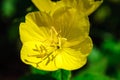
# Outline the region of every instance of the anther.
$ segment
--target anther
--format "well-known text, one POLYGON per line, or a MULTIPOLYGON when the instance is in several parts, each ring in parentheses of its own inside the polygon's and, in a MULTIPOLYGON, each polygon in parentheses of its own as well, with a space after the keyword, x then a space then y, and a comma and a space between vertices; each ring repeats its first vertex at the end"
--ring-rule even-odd
POLYGON ((60 46, 56 46, 58 50, 59 48, 60 50, 60 46))

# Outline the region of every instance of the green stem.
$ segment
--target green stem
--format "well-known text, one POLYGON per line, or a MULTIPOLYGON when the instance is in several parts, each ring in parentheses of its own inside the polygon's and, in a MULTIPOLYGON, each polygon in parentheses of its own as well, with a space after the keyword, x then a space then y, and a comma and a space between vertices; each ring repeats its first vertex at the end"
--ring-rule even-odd
POLYGON ((61 70, 58 70, 54 72, 52 72, 52 76, 57 80, 70 80, 71 75, 71 71, 64 70, 60 69, 61 70))

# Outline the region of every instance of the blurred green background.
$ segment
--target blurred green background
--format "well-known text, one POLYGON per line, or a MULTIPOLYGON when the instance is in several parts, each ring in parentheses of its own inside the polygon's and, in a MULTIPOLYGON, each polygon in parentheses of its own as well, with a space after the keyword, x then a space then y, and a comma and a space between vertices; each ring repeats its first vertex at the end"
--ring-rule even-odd
MULTIPOLYGON (((94 47, 91 53, 88 58, 88 61, 86 65, 80 69, 71 72, 71 76, 70 80, 120 80, 120 0, 104 0, 103 4, 92 14, 89 16, 90 24, 91 22, 90 35, 94 43, 94 47)), ((24 18, 27 13, 32 11, 36 11, 37 9, 31 1, 32 0, 1 0, 0 3, 0 80, 63 80, 63 79, 59 79, 57 78, 61 77, 60 72, 64 74, 64 80, 70 77, 70 72, 68 71, 60 70, 53 72, 40 71, 33 68, 21 62, 20 58, 20 54, 21 44, 19 37, 19 26, 20 22, 24 21, 24 18)))

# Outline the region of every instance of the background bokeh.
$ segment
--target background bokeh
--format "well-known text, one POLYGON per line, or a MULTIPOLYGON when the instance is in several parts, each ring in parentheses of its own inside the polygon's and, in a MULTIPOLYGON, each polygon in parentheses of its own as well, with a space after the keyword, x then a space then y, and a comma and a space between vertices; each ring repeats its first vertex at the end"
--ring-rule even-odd
MULTIPOLYGON (((104 0, 103 4, 92 14, 89 16, 90 24, 91 22, 90 35, 94 43, 94 47, 90 55, 89 55, 87 64, 82 68, 77 70, 73 71, 72 72, 71 80, 120 80, 120 0, 104 0)), ((32 11, 36 11, 37 9, 31 1, 32 0, 1 0, 0 3, 0 80, 49 80, 47 79, 55 80, 50 75, 49 77, 50 72, 41 71, 35 70, 37 69, 32 68, 25 64, 21 62, 20 58, 20 54, 21 44, 19 37, 19 24, 24 21, 24 18, 27 13, 32 11), (47 78, 46 77, 47 74, 47 78)), ((54 72, 59 74, 59 71, 54 72)))

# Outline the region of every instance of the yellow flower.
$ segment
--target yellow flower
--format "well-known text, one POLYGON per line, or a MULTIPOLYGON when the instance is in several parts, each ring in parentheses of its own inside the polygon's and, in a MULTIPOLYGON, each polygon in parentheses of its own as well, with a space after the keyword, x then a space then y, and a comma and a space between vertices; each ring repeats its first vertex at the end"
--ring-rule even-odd
POLYGON ((44 11, 49 13, 50 11, 52 15, 52 12, 53 14, 55 10, 62 7, 67 6, 65 7, 70 7, 74 8, 78 10, 78 12, 83 12, 87 15, 89 15, 93 12, 100 6, 103 1, 104 0, 62 0, 55 2, 50 1, 52 0, 32 0, 33 3, 37 6, 39 10, 44 11))
POLYGON ((23 44, 21 51, 21 58, 24 63, 31 65, 39 69, 44 70, 53 71, 59 69, 73 70, 77 69, 81 67, 86 63, 87 57, 90 52, 92 48, 92 42, 90 37, 89 36, 89 27, 90 27, 88 18, 85 14, 76 12, 76 9, 70 8, 58 9, 53 13, 55 14, 51 15, 49 13, 40 11, 34 12, 32 12, 26 15, 26 19, 25 23, 21 23, 20 26, 20 37, 23 44))

